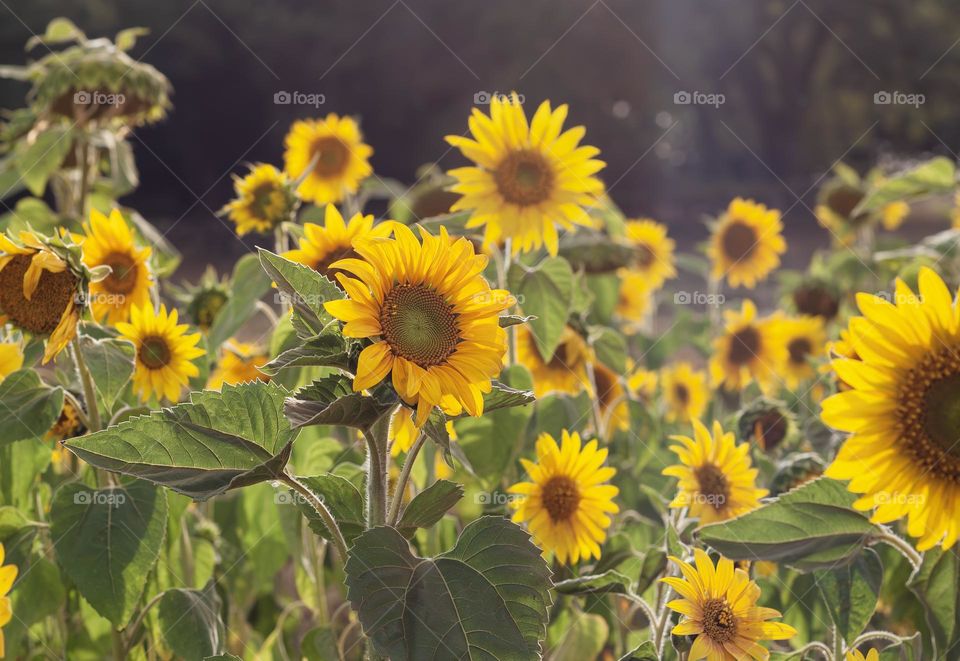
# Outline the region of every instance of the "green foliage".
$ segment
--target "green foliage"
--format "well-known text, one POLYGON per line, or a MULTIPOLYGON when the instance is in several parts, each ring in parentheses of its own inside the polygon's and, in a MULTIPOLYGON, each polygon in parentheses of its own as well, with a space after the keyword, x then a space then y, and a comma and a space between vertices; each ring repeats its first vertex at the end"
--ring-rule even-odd
MULTIPOLYGON (((303 478, 299 478, 330 510, 336 520, 345 539, 349 545, 366 527, 364 513, 365 508, 363 497, 358 489, 347 478, 334 474, 329 474, 303 478)), ((289 498, 296 503, 298 508, 306 518, 312 531, 318 535, 328 540, 332 539, 331 533, 312 505, 295 492, 289 491, 289 498)))
POLYGON ((135 347, 128 340, 114 339, 96 339, 83 335, 79 340, 80 348, 85 362, 90 372, 101 403, 108 410, 112 409, 117 399, 131 379, 134 369, 135 347))
POLYGON ((331 281, 316 271, 306 266, 288 260, 262 248, 258 248, 261 265, 281 293, 294 308, 294 327, 301 339, 308 339, 320 334, 333 319, 322 306, 325 302, 344 298, 343 292, 331 281))
POLYGON ((203 659, 221 652, 225 643, 225 628, 220 616, 222 603, 211 582, 202 590, 171 589, 161 594, 157 607, 157 615, 162 636, 166 646, 180 658, 189 659, 203 659))
POLYGON ((0 446, 17 441, 41 437, 59 417, 63 404, 64 393, 60 387, 51 388, 45 385, 34 370, 24 369, 8 375, 0 384, 0 446))
POLYGON ((835 569, 815 571, 817 585, 834 625, 849 646, 866 627, 873 615, 876 608, 883 579, 883 566, 878 554, 871 549, 866 549, 850 563, 835 569))
POLYGON ((569 263, 560 257, 548 257, 534 267, 527 267, 518 262, 513 264, 508 274, 508 285, 511 292, 517 298, 525 314, 537 317, 528 323, 541 356, 552 357, 559 343, 570 313, 574 282, 574 275, 569 263))
POLYGON ((464 491, 461 485, 445 480, 438 480, 421 492, 414 496, 404 510, 396 527, 401 534, 408 538, 412 537, 418 528, 430 528, 440 520, 463 496, 464 491))

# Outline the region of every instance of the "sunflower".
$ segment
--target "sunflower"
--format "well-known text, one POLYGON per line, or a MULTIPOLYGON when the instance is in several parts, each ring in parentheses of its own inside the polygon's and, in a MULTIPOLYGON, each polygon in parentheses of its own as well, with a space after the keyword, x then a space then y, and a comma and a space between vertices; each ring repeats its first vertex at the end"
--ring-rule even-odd
POLYGON ((862 495, 853 506, 864 511, 876 508, 871 521, 884 524, 908 516, 907 532, 918 539, 917 548, 922 551, 938 545, 953 547, 960 532, 960 455, 956 434, 960 418, 960 307, 936 272, 924 266, 919 273, 919 297, 903 282, 897 279, 895 304, 863 292, 856 297, 862 316, 850 320, 850 335, 860 360, 841 358, 831 363, 839 379, 851 387, 824 400, 821 417, 828 426, 851 434, 826 472, 827 477, 849 481, 848 490, 862 495))
POLYGON ((708 255, 712 262, 712 277, 718 280, 725 278, 732 287, 742 286, 752 289, 780 264, 779 255, 785 252, 786 244, 782 236, 782 226, 780 212, 753 201, 736 198, 729 205, 727 209, 719 218, 713 232, 708 249, 708 255))
POLYGON ((420 228, 422 243, 408 227, 394 223, 394 238, 358 239, 353 245, 360 258, 346 258, 331 264, 349 298, 325 303, 326 311, 342 321, 344 336, 375 340, 361 352, 353 385, 355 392, 371 388, 390 376, 395 390, 406 403, 417 406, 415 421, 421 427, 433 407, 439 405, 447 414, 458 415, 465 410, 475 417, 483 412, 483 394, 491 390, 491 379, 499 374, 507 346, 505 332, 499 325, 499 314, 516 302, 507 291, 492 289, 482 275, 488 257, 475 254, 473 244, 465 238, 453 239, 442 226, 439 238, 420 228))
POLYGON ((446 136, 446 141, 459 149, 475 166, 454 169, 448 173, 458 181, 450 189, 463 196, 450 208, 454 211, 468 210, 472 213, 467 228, 484 227, 484 245, 496 244, 506 239, 512 240, 512 253, 529 252, 545 245, 552 256, 558 252, 557 224, 570 232, 578 225, 590 226, 593 222, 584 207, 594 205, 603 191, 603 183, 594 175, 606 165, 595 158, 600 152, 593 146, 578 146, 585 133, 584 127, 578 126, 561 133, 568 110, 566 104, 553 109, 549 101, 543 101, 529 122, 515 92, 510 97, 498 96, 491 99, 489 117, 475 108, 468 122, 473 139, 462 136, 446 136))
POLYGON ((878 650, 875 648, 871 648, 866 655, 855 649, 847 650, 845 660, 848 661, 879 661, 880 659, 878 650))
MULTIPOLYGON (((413 409, 401 405, 394 413, 391 422, 389 432, 390 450, 391 456, 396 457, 409 451, 416 441, 420 433, 413 419, 413 409)), ((435 465, 436 477, 443 479, 450 476, 452 472, 443 457, 442 453, 437 453, 435 465)), ((457 436, 452 421, 448 420, 444 425, 450 440, 456 440, 457 436)))
POLYGON ((624 322, 628 330, 635 330, 641 326, 651 306, 653 297, 647 276, 640 271, 632 269, 622 269, 619 274, 620 282, 616 313, 624 322))
POLYGON ((221 209, 235 224, 237 234, 241 236, 251 232, 268 233, 283 222, 290 220, 296 204, 295 196, 289 179, 286 174, 272 165, 260 163, 251 166, 249 175, 241 178, 234 175, 234 186, 236 197, 221 209))
POLYGON ((299 248, 286 252, 282 256, 287 259, 310 267, 333 280, 337 270, 331 268, 331 264, 342 259, 359 257, 353 246, 356 240, 365 237, 383 237, 388 235, 393 223, 385 222, 374 227, 374 216, 357 213, 346 224, 339 210, 332 204, 328 204, 325 210, 324 224, 304 223, 304 237, 300 240, 299 248))
POLYGON ((267 382, 271 379, 257 369, 269 362, 269 356, 263 348, 253 344, 239 342, 235 339, 229 339, 222 348, 219 363, 210 375, 207 385, 207 389, 220 390, 224 384, 237 384, 255 381, 267 382))
POLYGON ((662 470, 664 475, 679 478, 678 493, 669 506, 675 508, 688 507, 692 516, 699 518, 702 525, 729 519, 759 507, 761 498, 767 495, 767 490, 755 488, 757 470, 751 466, 748 443, 736 445, 733 432, 724 432, 719 422, 714 420, 712 433, 699 420, 693 419, 694 438, 677 435, 670 438, 680 444, 669 446, 682 462, 662 470))
POLYGON ((85 430, 84 426, 81 420, 79 411, 75 405, 72 397, 65 397, 63 403, 60 414, 57 419, 45 435, 45 439, 52 441, 60 441, 78 436, 85 430))
POLYGON ((661 376, 666 412, 665 416, 668 421, 688 423, 692 419, 699 419, 705 411, 709 400, 709 390, 707 384, 707 375, 703 372, 695 369, 687 362, 679 362, 662 369, 661 376))
POLYGON ((655 395, 658 383, 658 377, 657 372, 649 370, 642 366, 635 366, 632 359, 628 359, 628 374, 626 382, 627 388, 630 394, 645 402, 649 402, 655 395))
POLYGON ((593 394, 597 401, 601 418, 604 422, 604 429, 610 429, 625 430, 629 428, 629 410, 626 392, 619 377, 614 371, 599 363, 594 363, 593 368, 593 373, 596 390, 593 394))
POLYGON ((80 262, 78 249, 68 236, 64 239, 41 237, 31 232, 19 233, 19 243, 0 233, 0 308, 7 319, 20 329, 37 336, 46 337, 46 347, 42 362, 46 363, 63 349, 75 337, 89 282, 89 272, 80 262))
POLYGON ((10 374, 18 370, 23 366, 24 358, 23 350, 20 342, 6 341, 8 342, 0 342, 0 382, 10 374))
POLYGON ((90 288, 92 315, 99 320, 105 319, 111 325, 128 320, 132 306, 142 307, 150 303, 151 277, 147 262, 152 250, 148 247, 140 248, 135 247, 133 234, 119 210, 114 209, 108 217, 96 210, 91 211, 90 222, 84 226, 84 235, 82 243, 84 264, 91 269, 101 266, 109 266, 111 270, 103 279, 91 283, 90 288))
POLYGON ((565 326, 560 341, 549 360, 544 360, 539 351, 532 330, 525 325, 517 329, 517 360, 529 370, 532 377, 535 396, 539 398, 554 392, 575 395, 590 387, 586 369, 591 353, 585 341, 573 328, 565 326))
POLYGON ((369 160, 374 150, 363 141, 357 121, 331 113, 325 119, 296 121, 285 138, 284 169, 294 181, 302 180, 296 192, 303 198, 316 204, 335 203, 356 192, 361 181, 373 173, 369 160))
POLYGON ((205 333, 211 328, 219 313, 230 300, 230 284, 228 280, 220 277, 212 266, 208 266, 198 284, 187 284, 181 287, 171 286, 175 299, 182 304, 192 324, 205 333))
POLYGON ((784 623, 767 621, 781 616, 780 611, 756 605, 761 593, 759 586, 742 569, 736 568, 729 559, 721 557, 715 565, 705 551, 694 548, 694 564, 685 562, 675 557, 670 558, 680 569, 682 577, 667 577, 660 580, 674 589, 681 598, 668 602, 666 606, 684 616, 671 632, 676 636, 696 636, 689 652, 688 660, 737 661, 748 658, 763 660, 769 659, 769 651, 757 642, 763 640, 786 640, 797 633, 794 628, 784 623))
POLYGON ((597 440, 591 440, 583 447, 579 433, 563 430, 560 447, 550 434, 542 433, 536 443, 537 463, 520 459, 531 480, 510 486, 508 492, 520 496, 509 504, 514 510, 513 521, 518 523, 526 522, 536 544, 546 552, 553 552, 560 564, 575 564, 581 559, 600 558, 601 552, 600 545, 605 541, 607 528, 612 524, 609 515, 620 511, 612 499, 619 494, 618 487, 605 483, 616 474, 615 468, 604 466, 608 452, 606 448, 598 449, 597 440))
POLYGON ((12 618, 12 610, 10 597, 8 596, 18 573, 17 567, 12 565, 3 565, 5 558, 5 550, 3 544, 0 542, 0 658, 5 658, 5 642, 2 627, 9 623, 12 618))
POLYGON ((178 401, 182 387, 188 383, 189 378, 199 376, 199 370, 192 360, 204 354, 204 350, 196 346, 201 337, 199 333, 187 333, 189 327, 184 324, 177 325, 178 315, 176 308, 168 312, 165 305, 161 305, 158 312, 152 306, 132 308, 130 322, 116 324, 120 335, 133 343, 136 349, 135 371, 133 378, 134 389, 144 402, 154 395, 158 398, 165 398, 172 402, 178 401))
POLYGON ((667 230, 665 226, 650 219, 643 219, 628 221, 625 226, 626 237, 635 249, 636 257, 634 271, 643 275, 648 289, 653 290, 659 289, 667 279, 674 278, 677 274, 674 264, 674 241, 667 237, 667 230))
POLYGON ((759 397, 741 410, 737 420, 737 430, 741 439, 752 440, 764 451, 770 453, 785 443, 791 441, 796 432, 797 427, 794 414, 788 408, 784 402, 764 397, 759 397))
POLYGON ((825 355, 827 339, 823 321, 821 317, 803 316, 778 321, 779 341, 787 348, 781 370, 784 382, 789 389, 796 389, 800 383, 816 377, 816 369, 812 361, 825 355))
POLYGON ((724 333, 714 341, 714 353, 710 363, 711 378, 715 384, 721 384, 728 390, 742 390, 755 378, 763 388, 768 388, 774 380, 776 367, 785 361, 786 348, 777 336, 777 318, 758 320, 756 307, 752 301, 744 300, 740 313, 728 310, 724 312, 725 322, 724 333))

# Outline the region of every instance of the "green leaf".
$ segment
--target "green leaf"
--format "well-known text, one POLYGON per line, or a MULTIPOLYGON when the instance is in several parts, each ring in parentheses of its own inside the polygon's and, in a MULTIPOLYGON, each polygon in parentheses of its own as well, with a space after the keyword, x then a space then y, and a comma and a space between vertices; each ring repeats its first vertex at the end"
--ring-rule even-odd
POLYGON ((631 594, 631 579, 616 570, 609 570, 599 574, 581 576, 556 583, 554 587, 558 594, 568 594, 577 595, 613 593, 618 594, 631 594))
POLYGON ((64 394, 60 387, 51 388, 42 383, 36 372, 30 369, 23 369, 10 374, 0 382, 0 446, 17 441, 28 439, 40 439, 58 419, 62 410, 64 394))
POLYGON ((25 49, 28 51, 40 44, 52 45, 70 41, 79 41, 85 38, 84 33, 71 21, 64 17, 56 17, 49 22, 43 36, 34 35, 27 41, 25 49))
POLYGON ((257 303, 270 289, 270 280, 264 272, 257 257, 251 253, 239 259, 234 267, 230 283, 230 296, 228 301, 218 312, 209 330, 207 341, 208 346, 213 353, 226 341, 234 335, 251 317, 255 312, 257 303))
POLYGON ((701 539, 723 555, 734 560, 765 560, 789 564, 803 571, 833 566, 851 559, 858 553, 877 528, 863 515, 850 507, 856 498, 841 482, 821 477, 789 492, 757 509, 732 520, 703 527, 699 533, 701 539))
POLYGON ((94 490, 80 483, 67 483, 56 493, 51 508, 51 534, 57 542, 54 546, 58 562, 90 604, 117 627, 126 625, 135 611, 147 581, 147 577, 157 561, 166 531, 167 502, 165 493, 144 481, 136 481, 123 486, 94 490))
POLYGON ((284 369, 307 366, 334 367, 345 370, 350 370, 351 364, 351 352, 347 340, 338 332, 325 332, 304 342, 299 346, 285 351, 270 362, 258 369, 269 376, 275 375, 284 369))
POLYGON ((849 646, 863 632, 875 611, 883 578, 883 565, 876 552, 867 548, 848 565, 831 570, 823 570, 815 572, 816 582, 833 623, 849 646))
POLYGON ((609 634, 609 625, 603 616, 590 613, 576 613, 570 615, 570 620, 564 628, 562 635, 557 645, 551 650, 550 657, 551 661, 581 661, 600 658, 609 634))
POLYGON ((138 38, 149 34, 149 29, 142 27, 134 27, 122 30, 117 34, 114 41, 118 49, 122 51, 129 51, 134 47, 138 38))
POLYGON ((559 255, 567 260, 575 271, 582 270, 590 274, 612 272, 629 265, 636 259, 636 252, 633 247, 623 242, 618 241, 606 234, 587 232, 579 232, 575 234, 565 234, 560 244, 559 255))
POLYGON ((42 196, 45 190, 48 179, 59 168, 70 149, 73 143, 73 133, 69 128, 57 127, 51 127, 39 134, 31 141, 22 141, 17 144, 15 154, 17 169, 23 182, 31 193, 36 196, 42 196))
POLYGON ((171 589, 163 593, 157 606, 159 626, 163 639, 167 646, 176 656, 186 659, 200 659, 216 654, 222 650, 225 644, 225 627, 220 615, 221 601, 216 591, 214 583, 210 581, 203 590, 171 589))
POLYGON ((589 329, 588 342, 593 348, 597 358, 600 362, 618 374, 624 374, 627 369, 627 346, 623 335, 608 327, 600 326, 595 326, 589 329))
POLYGON ((331 626, 323 625, 310 630, 304 637, 301 646, 301 653, 306 661, 328 661, 341 658, 337 647, 338 638, 337 632, 331 626))
POLYGON ((939 547, 934 547, 924 553, 922 565, 907 584, 917 596, 925 608, 928 622, 938 649, 945 650, 960 642, 960 592, 957 588, 960 583, 960 551, 955 547, 946 551, 939 547))
MULTIPOLYGON (((364 499, 357 487, 344 477, 330 473, 325 475, 311 477, 297 478, 303 483, 327 506, 339 526, 348 545, 365 530, 365 516, 364 499)), ((289 491, 289 496, 307 519, 309 526, 313 532, 328 540, 332 539, 330 532, 312 505, 295 492, 289 491)))
POLYGON ((512 661, 539 659, 551 599, 549 570, 540 552, 521 528, 501 517, 482 517, 466 526, 453 549, 432 559, 414 556, 405 538, 393 528, 376 527, 356 539, 345 567, 348 597, 378 654, 397 660, 485 658, 512 661))
POLYGON ((7 641, 7 658, 15 658, 13 650, 18 640, 27 635, 30 627, 57 613, 66 604, 66 588, 60 572, 54 563, 44 558, 35 558, 27 567, 20 567, 19 579, 14 590, 10 594, 14 616, 4 628, 3 632, 7 641))
POLYGON ((956 169, 953 161, 945 157, 936 157, 912 169, 887 179, 871 189, 852 212, 851 217, 855 217, 862 213, 878 210, 889 203, 942 193, 952 192, 956 184, 956 169))
MULTIPOLYGON (((16 233, 23 230, 31 229, 44 234, 52 234, 64 221, 41 199, 27 196, 18 200, 13 211, 0 218, 0 226, 3 230, 16 233)), ((4 190, 0 183, 0 193, 4 190)))
POLYGON ((363 430, 368 428, 396 405, 396 398, 389 391, 374 391, 374 395, 368 396, 353 391, 350 378, 342 375, 331 375, 318 380, 296 392, 286 403, 285 412, 291 423, 296 428, 311 425, 338 425, 354 427, 363 430))
POLYGON ((282 411, 286 390, 276 384, 255 382, 235 386, 227 385, 219 392, 208 391, 191 393, 191 402, 134 418, 106 430, 67 441, 65 446, 85 461, 97 467, 145 479, 163 485, 197 500, 204 500, 229 489, 274 479, 282 473, 298 430, 292 429, 282 411))
POLYGON ((654 644, 650 641, 646 641, 622 657, 621 657, 619 661, 659 661, 659 657, 657 654, 654 644))
POLYGON ((532 316, 512 315, 502 315, 499 319, 499 325, 503 328, 510 327, 516 325, 525 324, 533 321, 536 317, 532 316))
POLYGON ((432 485, 416 495, 406 507, 396 527, 404 537, 411 538, 418 528, 429 528, 439 521, 464 495, 464 491, 461 485, 443 479, 435 481, 432 485))
POLYGON ((301 324, 295 323, 299 334, 306 331, 308 335, 304 338, 319 335, 333 318, 324 308, 324 302, 343 299, 345 294, 330 280, 316 271, 304 265, 293 262, 262 248, 258 248, 261 264, 268 276, 274 280, 276 286, 292 305, 301 324))
POLYGON ((548 257, 535 267, 529 268, 517 262, 512 265, 508 274, 509 287, 525 314, 533 315, 537 318, 530 321, 529 325, 540 354, 548 360, 552 357, 559 343, 569 316, 574 284, 574 275, 568 262, 560 257, 548 257))
POLYGON ((107 409, 111 409, 133 375, 136 350, 130 341, 119 339, 95 339, 88 336, 80 336, 79 341, 81 352, 93 379, 95 388, 107 409))

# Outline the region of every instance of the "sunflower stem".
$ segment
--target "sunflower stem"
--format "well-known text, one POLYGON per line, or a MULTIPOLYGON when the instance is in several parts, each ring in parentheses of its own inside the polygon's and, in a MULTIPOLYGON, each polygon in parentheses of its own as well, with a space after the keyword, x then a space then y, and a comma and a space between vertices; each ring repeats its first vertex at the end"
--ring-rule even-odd
POLYGON ((923 561, 923 556, 915 550, 911 544, 894 533, 888 527, 881 527, 881 532, 873 537, 875 540, 884 542, 891 546, 897 550, 909 560, 915 571, 919 569, 923 561))
POLYGON ((407 454, 398 480, 396 485, 390 507, 389 517, 387 518, 388 525, 395 527, 398 521, 404 493, 412 471, 413 466, 426 440, 426 434, 421 432, 416 441, 407 454))
POLYGON ((101 420, 96 397, 96 393, 91 375, 83 357, 80 347, 78 337, 75 336, 71 342, 76 366, 79 374, 84 394, 85 402, 87 410, 88 429, 91 432, 101 431, 101 420))
POLYGON ((798 658, 804 658, 804 654, 815 650, 822 654, 824 658, 830 661, 833 659, 833 651, 826 644, 815 641, 807 644, 798 650, 795 653, 798 658))
POLYGON ((840 632, 839 627, 834 627, 833 632, 834 650, 833 655, 834 661, 841 661, 844 657, 844 639, 840 632))
POLYGON ((389 411, 363 432, 368 448, 368 470, 366 490, 367 494, 367 529, 386 524, 387 506, 388 435, 390 421, 393 412, 389 411))
POLYGON ((851 647, 856 648, 865 643, 874 640, 879 640, 896 644, 904 642, 904 638, 887 631, 876 630, 874 631, 865 632, 855 639, 851 647))
POLYGON ((290 487, 304 498, 315 510, 329 530, 343 562, 345 562, 348 554, 346 541, 338 524, 330 511, 323 502, 303 483, 288 473, 284 473, 279 476, 279 480, 290 487))

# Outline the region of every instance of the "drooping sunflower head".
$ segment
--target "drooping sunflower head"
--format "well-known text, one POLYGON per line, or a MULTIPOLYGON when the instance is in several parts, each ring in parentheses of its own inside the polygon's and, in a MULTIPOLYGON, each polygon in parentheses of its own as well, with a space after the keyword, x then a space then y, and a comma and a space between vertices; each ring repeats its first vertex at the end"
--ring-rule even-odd
POLYGON ((814 378, 816 374, 815 360, 825 355, 827 340, 822 318, 802 316, 778 320, 778 335, 786 350, 781 370, 784 382, 788 388, 795 389, 802 383, 814 378))
POLYGON ((12 607, 11 600, 8 595, 18 574, 18 567, 11 565, 4 565, 5 557, 5 552, 4 545, 0 542, 0 658, 4 658, 5 654, 5 641, 2 630, 2 627, 9 623, 12 618, 12 607))
POLYGON ((634 269, 645 277, 648 289, 654 290, 660 288, 667 279, 676 277, 676 270, 674 264, 674 241, 667 236, 667 227, 650 219, 629 220, 626 224, 626 237, 635 249, 635 258, 634 269))
POLYGON ((201 338, 200 333, 190 333, 187 324, 178 324, 178 314, 176 308, 168 311, 164 304, 157 311, 150 305, 144 307, 134 307, 131 311, 130 321, 116 324, 120 335, 134 343, 136 355, 133 388, 144 402, 154 396, 174 402, 178 401, 183 386, 188 384, 189 379, 199 375, 199 368, 192 361, 206 352, 197 346, 201 338))
POLYGON ((523 326, 517 331, 517 361, 529 370, 533 379, 535 396, 539 398, 553 392, 575 395, 587 388, 589 381, 586 368, 591 353, 584 339, 570 326, 565 327, 560 342, 549 360, 545 360, 540 353, 530 328, 523 326))
POLYGON ((458 181, 450 190, 463 195, 451 209, 472 211, 467 228, 484 227, 484 245, 511 240, 513 253, 528 252, 546 246, 552 256, 558 252, 558 227, 572 231, 576 225, 591 226, 592 220, 584 207, 594 204, 603 190, 603 183, 594 175, 606 165, 593 157, 600 153, 596 147, 579 145, 586 131, 583 126, 561 131, 568 112, 566 104, 552 109, 549 100, 541 103, 529 123, 517 94, 499 96, 491 99, 489 117, 475 107, 468 122, 473 137, 447 136, 446 141, 460 150, 475 166, 453 169, 448 173, 458 181))
POLYGON ((710 362, 711 378, 715 384, 722 384, 726 390, 742 390, 756 378, 762 388, 767 388, 774 381, 776 368, 783 362, 786 349, 777 336, 777 318, 758 319, 756 307, 752 301, 745 300, 739 313, 735 311, 725 311, 725 328, 723 334, 714 341, 714 352, 710 362))
POLYGON ((526 523, 536 543, 546 552, 553 552, 561 564, 575 564, 581 559, 600 558, 601 552, 600 546, 606 539, 606 530, 612 524, 609 515, 620 511, 613 499, 619 494, 618 488, 607 483, 616 473, 615 468, 604 466, 608 452, 606 448, 599 449, 596 439, 583 445, 579 433, 563 430, 560 446, 550 434, 541 434, 536 443, 537 463, 520 459, 531 481, 514 484, 508 491, 520 497, 510 503, 514 511, 513 520, 518 523, 526 523))
POLYGON ((340 202, 346 195, 355 193, 361 181, 373 173, 369 160, 374 150, 364 142, 358 123, 352 118, 331 113, 322 119, 311 119, 295 121, 285 139, 284 169, 292 180, 301 182, 296 191, 302 198, 319 205, 340 202))
POLYGON ((304 224, 304 234, 297 249, 286 252, 281 256, 292 261, 306 265, 332 280, 339 271, 331 266, 334 262, 344 259, 352 259, 360 256, 354 249, 354 244, 358 239, 388 236, 393 223, 387 221, 374 227, 374 216, 357 213, 346 224, 339 211, 332 203, 326 206, 323 225, 308 222, 304 224))
POLYGON ((249 174, 244 177, 234 177, 234 186, 236 197, 221 210, 235 223, 237 234, 241 236, 251 232, 268 233, 280 224, 290 219, 296 204, 296 197, 289 179, 286 174, 272 165, 260 163, 252 166, 249 174))
POLYGON ((269 361, 269 356, 265 349, 255 344, 240 342, 233 337, 225 343, 221 350, 220 357, 217 365, 210 375, 207 385, 207 389, 220 390, 224 384, 232 385, 255 381, 269 382, 270 378, 258 370, 269 361))
POLYGON ((616 309, 617 314, 628 331, 635 330, 642 327, 653 303, 653 292, 648 279, 642 272, 634 269, 622 269, 619 273, 620 284, 616 309))
POLYGON ((103 266, 109 267, 110 271, 103 278, 90 284, 90 294, 92 314, 98 320, 105 320, 111 325, 128 320, 131 308, 148 304, 152 280, 148 264, 151 251, 150 247, 137 248, 133 234, 119 210, 114 209, 108 217, 96 210, 92 210, 89 223, 85 224, 82 244, 84 265, 92 269, 103 266))
POLYGON ((956 543, 960 528, 960 442, 960 309, 943 280, 931 269, 924 267, 919 274, 919 296, 898 279, 894 303, 863 292, 856 297, 862 316, 850 320, 850 338, 859 359, 839 358, 831 362, 839 380, 850 387, 823 401, 821 417, 828 426, 851 434, 826 472, 826 476, 850 481, 847 488, 863 496, 855 502, 855 508, 874 511, 872 521, 883 524, 907 516, 907 532, 918 539, 917 548, 924 551, 939 544, 948 549, 956 543))
POLYGON ((349 298, 324 304, 328 312, 343 322, 343 332, 346 337, 368 338, 373 342, 361 352, 353 387, 357 392, 374 386, 390 376, 395 390, 406 403, 417 406, 416 422, 422 426, 433 406, 438 406, 454 416, 466 411, 473 416, 483 413, 483 394, 491 390, 491 379, 499 374, 506 349, 506 334, 499 324, 499 314, 516 302, 507 291, 492 289, 482 275, 487 263, 487 256, 475 254, 472 243, 464 238, 453 240, 442 226, 440 236, 433 236, 421 228, 419 240, 408 227, 393 223, 394 238, 367 238, 353 243, 359 258, 341 259, 330 266, 341 271, 335 275, 349 298))
POLYGON ((603 422, 605 430, 625 430, 629 428, 629 407, 625 390, 619 376, 612 370, 600 363, 593 363, 593 369, 594 381, 596 389, 593 395, 596 399, 603 422))
POLYGON ((752 466, 749 454, 749 445, 745 443, 736 445, 733 432, 724 432, 719 422, 714 420, 712 432, 698 420, 693 419, 694 438, 677 435, 670 438, 678 443, 669 447, 682 462, 663 470, 663 475, 679 478, 678 493, 669 506, 675 508, 689 507, 691 515, 700 519, 701 525, 729 519, 758 507, 761 498, 767 495, 767 490, 755 488, 757 472, 752 466))
POLYGON ((707 376, 704 372, 697 370, 688 362, 678 362, 661 370, 661 379, 666 410, 665 416, 668 421, 689 423, 692 419, 699 419, 705 411, 709 400, 709 391, 707 383, 707 376))
POLYGON ((708 255, 712 262, 712 276, 717 279, 726 278, 732 287, 742 286, 753 289, 758 282, 765 279, 780 263, 780 255, 786 251, 786 243, 783 238, 780 212, 753 201, 735 198, 719 218, 713 231, 708 250, 708 255))
POLYGON ((792 438, 796 430, 795 415, 787 408, 786 403, 765 397, 759 397, 744 408, 739 415, 737 425, 740 438, 751 440, 766 452, 772 452, 792 438))
POLYGON ((694 563, 685 562, 675 557, 670 558, 680 569, 682 577, 667 577, 660 580, 674 589, 681 598, 666 603, 669 608, 683 615, 671 632, 678 636, 696 636, 689 653, 689 659, 708 659, 720 661, 733 661, 746 658, 769 659, 769 652, 757 641, 789 639, 798 632, 786 623, 768 621, 781 617, 781 613, 771 608, 756 606, 762 591, 743 569, 736 568, 730 559, 720 557, 716 565, 702 549, 694 549, 694 563))

